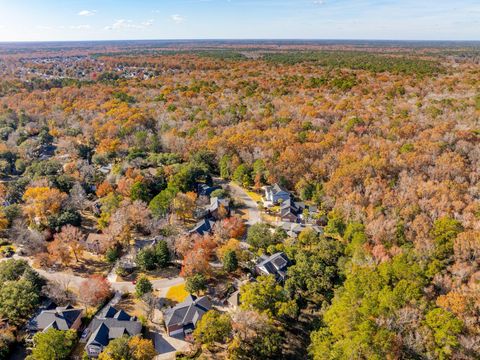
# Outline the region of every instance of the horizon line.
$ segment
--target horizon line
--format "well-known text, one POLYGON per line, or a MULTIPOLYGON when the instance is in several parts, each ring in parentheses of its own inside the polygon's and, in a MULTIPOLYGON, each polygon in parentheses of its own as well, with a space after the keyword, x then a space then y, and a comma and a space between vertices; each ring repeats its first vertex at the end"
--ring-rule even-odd
POLYGON ((73 40, 1 40, 0 44, 19 44, 26 43, 31 44, 40 43, 72 43, 95 42, 99 43, 104 42, 134 42, 157 41, 195 42, 216 41, 234 41, 286 41, 298 42, 301 41, 328 41, 332 42, 337 41, 341 42, 348 41, 357 42, 361 41, 384 42, 453 42, 476 43, 480 43, 480 39, 476 40, 458 39, 385 39, 363 38, 167 38, 163 39, 159 38, 144 39, 138 38, 133 39, 95 39, 73 40))

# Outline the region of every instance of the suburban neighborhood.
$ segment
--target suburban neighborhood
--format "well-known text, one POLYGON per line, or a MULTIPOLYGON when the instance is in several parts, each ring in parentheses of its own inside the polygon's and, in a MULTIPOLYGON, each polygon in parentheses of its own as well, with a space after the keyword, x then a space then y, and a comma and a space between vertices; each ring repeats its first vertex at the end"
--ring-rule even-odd
POLYGON ((480 46, 474 41, 446 41, 267 39, 241 40, 238 36, 268 22, 267 34, 278 30, 289 39, 295 31, 343 32, 358 28, 385 37, 388 26, 399 28, 390 34, 414 35, 414 28, 402 26, 402 15, 409 24, 435 22, 435 38, 446 36, 480 14, 478 0, 437 1, 433 7, 425 1, 350 1, 236 0, 92 1, 2 1, 0 21, 0 85, 0 360, 461 360, 480 359, 480 46), (219 24, 228 24, 226 34, 237 40, 152 40, 160 31, 175 38, 212 31, 219 24), (30 34, 32 38, 72 37, 80 41, 9 41, 30 34), (381 31, 363 17, 381 16, 381 31))
MULTIPOLYGON (((139 237, 133 240, 131 248, 113 262, 105 281, 110 291, 94 314, 90 306, 73 306, 69 303, 64 306, 57 306, 54 298, 45 297, 42 301, 45 305, 41 306, 34 317, 29 320, 25 330, 25 341, 27 354, 33 343, 34 335, 38 332, 47 332, 51 329, 77 332, 80 337, 76 352, 92 358, 98 357, 111 341, 126 336, 130 338, 141 336, 151 340, 157 359, 175 359, 178 353, 192 351, 194 343, 193 333, 198 323, 206 313, 214 309, 221 312, 235 312, 240 306, 240 289, 242 284, 254 281, 256 276, 272 276, 276 282, 283 284, 287 276, 288 266, 292 263, 284 252, 257 255, 246 241, 247 227, 266 221, 271 221, 271 233, 276 228, 285 230, 291 237, 296 237, 305 229, 312 229, 318 233, 322 231, 317 221, 309 221, 315 217, 315 212, 310 212, 308 219, 304 218, 306 204, 294 200, 293 194, 278 185, 267 186, 257 193, 261 200, 256 201, 240 185, 215 178, 216 185, 197 184, 196 200, 191 203, 189 225, 182 224, 184 235, 174 235, 200 238, 213 236, 225 220, 235 219, 243 261, 235 259, 244 268, 237 270, 227 285, 233 290, 217 293, 215 288, 202 285, 198 291, 194 288, 194 293, 188 293, 184 277, 178 269, 182 263, 171 236, 162 235, 151 238, 139 237), (169 265, 167 277, 140 277, 136 276, 143 264, 142 255, 157 248, 165 245, 169 265), (140 297, 147 296, 141 307, 137 301, 133 303, 134 308, 122 306, 123 300, 138 295, 139 285, 144 281, 147 289, 140 297), (126 310, 132 310, 138 316, 130 315, 126 310), (250 200, 244 204, 242 197, 250 200), (249 262, 253 266, 248 270, 249 262), (149 318, 147 312, 152 314, 149 318)), ((37 268, 38 273, 48 281, 65 286, 64 293, 80 291, 86 286, 95 286, 95 282, 90 283, 81 276, 65 269, 52 270, 37 268)), ((91 232, 85 238, 83 248, 94 257, 99 257, 107 251, 110 234, 99 232, 91 232)), ((32 264, 31 258, 12 253, 11 260, 7 257, 3 261, 25 261, 32 264)), ((98 170, 107 177, 112 167, 98 170)), ((215 268, 223 264, 212 262, 211 266, 215 268)), ((21 248, 16 251, 21 254, 21 248)))

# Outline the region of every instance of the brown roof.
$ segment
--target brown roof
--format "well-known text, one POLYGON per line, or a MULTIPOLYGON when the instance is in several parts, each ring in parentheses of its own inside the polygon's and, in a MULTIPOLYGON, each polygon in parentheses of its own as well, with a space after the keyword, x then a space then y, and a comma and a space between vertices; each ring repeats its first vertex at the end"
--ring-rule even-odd
POLYGON ((86 241, 87 243, 102 242, 108 239, 108 235, 107 234, 91 233, 89 234, 88 235, 86 241))

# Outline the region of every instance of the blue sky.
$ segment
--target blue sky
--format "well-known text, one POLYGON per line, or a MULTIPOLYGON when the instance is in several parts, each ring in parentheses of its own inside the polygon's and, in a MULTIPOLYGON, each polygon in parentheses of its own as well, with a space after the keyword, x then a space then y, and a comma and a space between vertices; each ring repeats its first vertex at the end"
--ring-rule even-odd
POLYGON ((100 40, 129 39, 256 39, 274 38, 289 39, 393 39, 416 40, 480 40, 480 0, 155 0, 0 0, 0 41, 100 40))

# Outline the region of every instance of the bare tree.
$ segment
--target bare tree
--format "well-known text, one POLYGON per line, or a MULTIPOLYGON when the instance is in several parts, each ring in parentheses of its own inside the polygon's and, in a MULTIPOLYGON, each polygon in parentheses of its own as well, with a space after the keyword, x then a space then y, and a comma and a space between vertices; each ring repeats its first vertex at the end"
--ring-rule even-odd
POLYGON ((46 247, 45 238, 43 234, 33 229, 29 229, 27 223, 22 219, 16 219, 13 223, 10 233, 10 238, 12 242, 21 248, 26 255, 30 256, 38 254, 46 251, 46 247))
POLYGON ((51 299, 58 305, 64 305, 76 302, 76 297, 74 293, 70 289, 70 279, 64 279, 59 281, 51 281, 46 284, 42 289, 42 294, 51 299))

